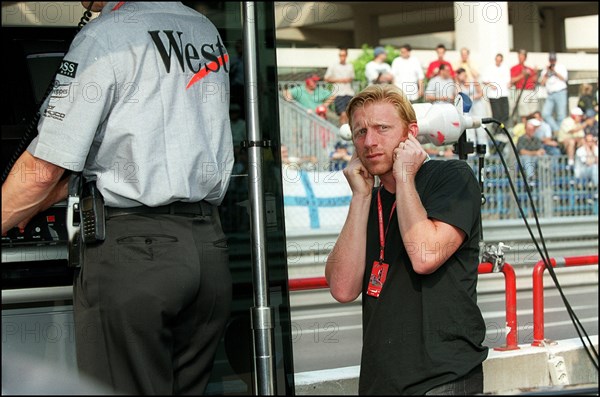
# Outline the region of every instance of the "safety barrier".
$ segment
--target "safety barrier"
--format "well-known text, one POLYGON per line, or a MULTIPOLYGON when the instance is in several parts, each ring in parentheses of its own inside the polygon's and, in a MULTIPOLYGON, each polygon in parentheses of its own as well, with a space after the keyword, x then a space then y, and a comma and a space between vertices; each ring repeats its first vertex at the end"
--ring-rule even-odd
MULTIPOLYGON (((544 297, 543 274, 546 269, 545 261, 541 260, 534 265, 533 276, 533 318, 534 322, 533 329, 533 339, 532 346, 544 346, 544 297)), ((588 256, 563 257, 555 258, 551 258, 550 263, 552 267, 565 267, 591 265, 598 265, 598 255, 592 255, 588 256)))
MULTIPOLYGON (((518 335, 516 305, 516 278, 514 270, 510 264, 506 263, 499 269, 494 269, 493 264, 484 262, 479 264, 478 269, 478 274, 487 274, 500 271, 504 274, 505 282, 506 310, 506 323, 509 330, 506 336, 506 345, 501 347, 494 348, 494 350, 504 351, 511 350, 515 350, 519 349, 518 344, 518 335)), ((329 288, 328 284, 325 277, 312 277, 306 278, 289 279, 288 285, 290 291, 299 291, 308 290, 329 288)))
MULTIPOLYGON (((506 345, 501 347, 494 348, 494 350, 503 351, 519 349, 518 344, 517 308, 516 277, 514 269, 510 264, 506 263, 498 270, 503 273, 505 280, 505 289, 506 325, 508 330, 509 330, 506 336, 506 345)), ((480 263, 478 269, 478 273, 481 274, 493 273, 495 269, 491 263, 480 263)))

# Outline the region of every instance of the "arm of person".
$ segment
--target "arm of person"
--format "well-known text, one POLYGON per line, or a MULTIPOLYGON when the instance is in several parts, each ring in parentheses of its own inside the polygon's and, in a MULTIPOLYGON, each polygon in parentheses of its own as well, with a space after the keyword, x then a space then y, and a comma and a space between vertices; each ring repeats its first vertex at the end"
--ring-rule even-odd
POLYGON ((551 146, 558 147, 559 145, 557 141, 551 137, 545 137, 542 139, 542 143, 546 145, 551 146))
POLYGON ((289 89, 285 89, 283 92, 283 97, 286 101, 291 102, 295 101, 294 100, 292 93, 289 89))
POLYGON ((540 84, 541 86, 545 86, 549 76, 548 75, 548 68, 546 68, 542 71, 541 75, 540 84))
MULTIPOLYGON (((523 71, 522 72, 517 75, 516 75, 513 77, 511 77, 510 83, 513 85, 517 82, 529 76, 529 74, 527 74, 523 71)), ((526 69, 522 69, 524 70, 526 69)))
POLYGON ((466 237, 466 233, 459 228, 438 220, 429 218, 416 189, 415 180, 416 173, 425 160, 425 154, 418 141, 414 136, 410 135, 403 149, 395 149, 397 156, 394 166, 394 175, 396 183, 396 195, 399 227, 405 247, 414 271, 419 274, 431 274, 447 261, 450 256, 454 254, 461 245, 466 237))
POLYGON ((481 84, 478 82, 474 82, 470 84, 474 84, 475 90, 474 98, 472 99, 481 99, 483 96, 483 90, 481 84))
POLYGON ((586 125, 586 122, 581 122, 583 123, 575 123, 574 127, 567 132, 570 134, 574 134, 584 129, 586 125))
POLYGON ((332 93, 324 100, 323 104, 325 107, 329 107, 334 101, 336 97, 337 96, 332 93))
POLYGON ((26 222, 39 212, 44 210, 53 204, 66 198, 68 180, 60 181, 65 169, 35 157, 25 150, 16 162, 2 187, 2 235, 16 225, 23 229, 26 222))
POLYGON ((344 303, 353 301, 359 296, 362 290, 362 283, 365 270, 366 240, 368 218, 370 207, 372 191, 374 184, 374 177, 369 174, 354 151, 350 161, 343 172, 350 185, 352 192, 352 198, 350 203, 348 215, 336 242, 326 261, 325 274, 330 290, 331 295, 338 301, 344 303))

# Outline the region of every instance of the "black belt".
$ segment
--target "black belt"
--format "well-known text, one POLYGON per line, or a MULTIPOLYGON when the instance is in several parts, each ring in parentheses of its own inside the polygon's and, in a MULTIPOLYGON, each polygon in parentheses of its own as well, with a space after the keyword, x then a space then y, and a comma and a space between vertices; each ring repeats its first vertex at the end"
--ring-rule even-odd
POLYGON ((155 207, 143 206, 125 208, 105 207, 105 215, 107 219, 112 217, 136 214, 159 214, 182 215, 193 215, 212 216, 213 207, 214 206, 204 201, 199 202, 190 203, 184 202, 175 202, 167 205, 155 207))

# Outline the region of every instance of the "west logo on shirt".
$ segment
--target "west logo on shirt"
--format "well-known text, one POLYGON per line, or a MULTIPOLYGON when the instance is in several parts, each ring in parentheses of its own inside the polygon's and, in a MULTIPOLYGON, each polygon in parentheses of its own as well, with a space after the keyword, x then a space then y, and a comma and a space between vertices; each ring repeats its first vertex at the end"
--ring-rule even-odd
POLYGON ((73 78, 75 77, 78 65, 77 63, 65 60, 63 60, 59 69, 58 74, 73 78))
POLYGON ((229 57, 218 36, 217 35, 215 44, 206 43, 199 46, 200 51, 191 43, 183 44, 182 38, 183 32, 174 32, 170 30, 161 31, 148 31, 158 51, 165 66, 167 73, 170 73, 172 55, 174 54, 180 66, 182 71, 186 72, 186 67, 195 74, 187 85, 186 89, 212 72, 219 72, 222 67, 225 73, 229 73, 227 64, 229 57), (168 42, 168 51, 161 37, 165 35, 168 42), (207 61, 204 62, 200 61, 200 55, 207 61))

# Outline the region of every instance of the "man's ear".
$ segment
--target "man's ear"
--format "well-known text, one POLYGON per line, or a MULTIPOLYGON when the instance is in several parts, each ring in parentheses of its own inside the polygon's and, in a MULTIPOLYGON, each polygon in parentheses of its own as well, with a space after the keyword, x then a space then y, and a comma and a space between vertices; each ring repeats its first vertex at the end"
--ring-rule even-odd
POLYGON ((416 138, 418 134, 419 128, 416 122, 415 122, 408 124, 408 133, 416 138))

